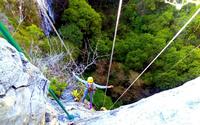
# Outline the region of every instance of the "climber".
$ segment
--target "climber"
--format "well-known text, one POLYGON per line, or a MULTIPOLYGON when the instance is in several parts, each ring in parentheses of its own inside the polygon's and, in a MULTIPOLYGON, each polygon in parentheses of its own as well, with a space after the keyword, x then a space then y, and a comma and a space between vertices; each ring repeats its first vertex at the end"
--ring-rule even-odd
POLYGON ((89 109, 92 109, 92 97, 96 89, 97 88, 104 89, 109 88, 113 88, 113 85, 106 86, 102 86, 95 83, 94 82, 93 77, 88 77, 87 81, 80 78, 76 75, 75 74, 73 71, 73 76, 75 76, 75 78, 79 80, 81 82, 85 84, 86 88, 84 92, 84 94, 81 100, 83 104, 84 102, 84 101, 88 93, 89 93, 90 97, 90 100, 89 109))

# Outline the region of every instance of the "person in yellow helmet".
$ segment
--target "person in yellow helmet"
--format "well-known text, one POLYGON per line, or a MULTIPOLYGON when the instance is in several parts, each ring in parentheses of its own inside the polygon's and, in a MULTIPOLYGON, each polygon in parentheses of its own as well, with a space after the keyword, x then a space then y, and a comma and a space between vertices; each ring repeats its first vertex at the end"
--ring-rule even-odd
POLYGON ((93 96, 95 89, 96 91, 96 88, 104 89, 109 88, 113 88, 113 85, 105 86, 99 85, 95 83, 94 82, 93 77, 89 77, 88 76, 87 81, 80 78, 76 75, 75 74, 73 71, 73 77, 74 75, 76 79, 85 84, 86 88, 84 92, 84 94, 81 100, 83 104, 84 102, 84 101, 88 93, 89 93, 90 98, 90 102, 89 109, 92 109, 92 100, 93 102, 92 97, 93 96))

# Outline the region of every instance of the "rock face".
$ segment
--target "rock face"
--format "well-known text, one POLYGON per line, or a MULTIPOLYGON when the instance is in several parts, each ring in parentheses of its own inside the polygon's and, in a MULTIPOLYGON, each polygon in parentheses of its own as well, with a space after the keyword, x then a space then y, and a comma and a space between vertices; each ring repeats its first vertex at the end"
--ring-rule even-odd
POLYGON ((200 77, 188 82, 181 86, 176 88, 159 93, 145 99, 143 99, 135 103, 129 105, 123 106, 114 110, 108 111, 95 111, 86 109, 82 103, 70 101, 68 96, 64 97, 62 101, 66 109, 70 114, 74 116, 74 119, 70 121, 65 114, 60 108, 53 100, 49 101, 56 112, 54 116, 52 114, 52 120, 49 120, 48 125, 64 125, 68 124, 72 122, 76 125, 200 125, 200 118, 199 120, 200 112, 200 96, 199 92, 200 88, 200 77))
POLYGON ((200 125, 200 96, 199 92, 200 88, 200 77, 188 82, 181 86, 170 90, 159 93, 145 99, 143 99, 135 103, 129 105, 123 106, 117 109, 111 111, 101 112, 97 112, 93 113, 93 115, 88 117, 88 115, 74 122, 77 125, 132 125, 200 125))
POLYGON ((19 54, 15 48, 10 45, 7 41, 1 38, 0 39, 0 124, 3 125, 39 125, 44 124, 45 116, 45 108, 47 91, 48 85, 48 81, 36 67, 30 63, 22 64, 22 62, 19 54))

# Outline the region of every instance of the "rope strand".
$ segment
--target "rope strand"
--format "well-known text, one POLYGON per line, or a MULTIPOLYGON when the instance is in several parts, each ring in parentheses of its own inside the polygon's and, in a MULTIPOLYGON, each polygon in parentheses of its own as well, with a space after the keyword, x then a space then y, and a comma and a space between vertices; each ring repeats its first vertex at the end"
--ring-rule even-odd
MULTIPOLYGON (((115 29, 114 37, 113 42, 111 54, 110 62, 108 72, 106 86, 108 86, 108 85, 110 74, 111 69, 112 65, 113 56, 115 45, 116 38, 117 34, 117 32, 119 21, 121 11, 122 1, 124 0, 120 0, 119 3, 118 11, 116 24, 115 29)), ((104 99, 103 103, 103 107, 105 103, 105 97, 107 92, 107 88, 106 87, 105 94, 103 101, 104 99)))

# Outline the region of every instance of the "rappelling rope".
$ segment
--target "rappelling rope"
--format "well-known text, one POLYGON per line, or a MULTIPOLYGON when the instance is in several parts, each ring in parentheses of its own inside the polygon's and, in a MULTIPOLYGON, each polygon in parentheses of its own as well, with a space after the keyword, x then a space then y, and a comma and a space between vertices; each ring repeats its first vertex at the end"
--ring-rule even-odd
POLYGON ((176 34, 170 41, 160 52, 150 63, 137 77, 131 84, 121 95, 114 103, 110 108, 111 109, 119 100, 131 87, 144 73, 155 61, 169 46, 179 35, 187 26, 197 15, 200 11, 200 7, 193 15, 185 24, 176 34))
MULTIPOLYGON (((122 3, 123 0, 120 0, 119 3, 118 11, 116 23, 114 36, 112 48, 111 54, 109 67, 108 72, 106 86, 108 86, 108 85, 110 74, 112 63, 113 56, 115 45, 116 38, 117 34, 117 32, 119 21, 121 11, 122 3)), ((106 87, 105 94, 103 101, 104 99, 103 103, 103 107, 105 103, 105 97, 107 92, 107 88, 106 87)))

